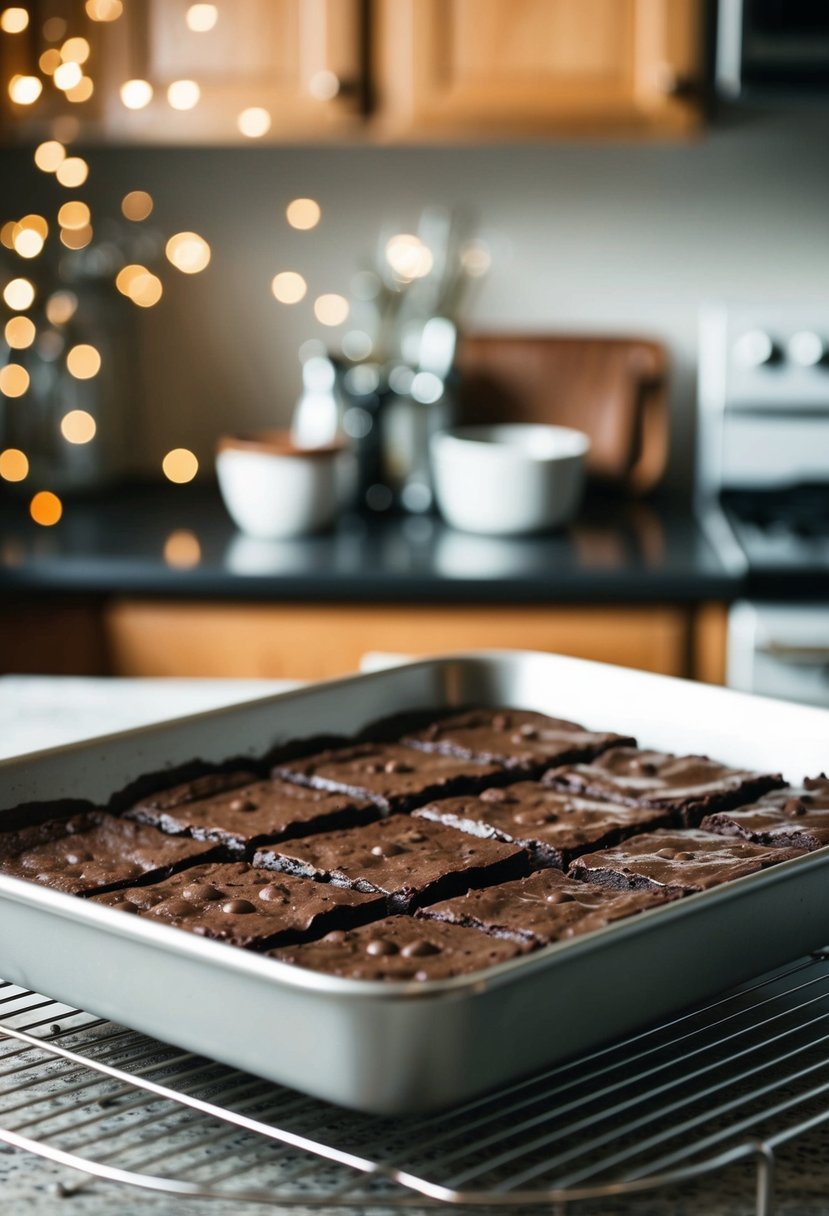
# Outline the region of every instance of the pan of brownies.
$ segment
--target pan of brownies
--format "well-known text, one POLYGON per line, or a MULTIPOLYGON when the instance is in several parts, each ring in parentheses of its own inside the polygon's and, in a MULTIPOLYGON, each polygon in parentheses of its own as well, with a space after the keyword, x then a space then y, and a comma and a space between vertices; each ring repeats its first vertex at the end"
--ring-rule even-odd
POLYGON ((0 976, 171 1042, 345 1106, 378 1113, 420 1112, 459 1102, 589 1049, 829 942, 829 712, 599 664, 526 652, 490 652, 431 659, 0 763, 0 976))

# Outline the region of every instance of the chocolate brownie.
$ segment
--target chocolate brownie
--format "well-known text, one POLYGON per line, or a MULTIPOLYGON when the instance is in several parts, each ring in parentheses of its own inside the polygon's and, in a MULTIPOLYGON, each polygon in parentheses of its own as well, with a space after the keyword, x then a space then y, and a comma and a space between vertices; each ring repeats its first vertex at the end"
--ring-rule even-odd
POLYGON ((504 773, 498 766, 455 757, 431 754, 395 743, 368 743, 327 751, 311 757, 278 766, 272 776, 288 781, 370 800, 387 812, 405 812, 431 799, 457 793, 472 792, 496 781, 504 773))
POLYGON ((659 830, 631 838, 614 848, 583 855, 574 861, 569 872, 574 877, 620 889, 664 890, 672 894, 682 895, 706 889, 760 870, 784 860, 803 855, 803 849, 772 848, 730 839, 702 830, 671 831, 659 830))
POLYGON ((811 851, 829 845, 829 778, 822 775, 815 778, 805 778, 802 787, 772 791, 751 805, 728 812, 721 812, 705 817, 701 828, 723 835, 739 836, 758 844, 800 848, 811 851))
POLYGON ((215 844, 167 836, 152 827, 123 820, 99 809, 0 834, 0 873, 29 880, 75 895, 86 895, 164 877, 199 860, 206 860, 217 853, 215 844))
POLYGON ((290 838, 332 828, 349 826, 375 818, 381 813, 372 802, 277 780, 257 780, 248 774, 238 774, 247 780, 214 790, 205 788, 205 778, 145 799, 125 813, 128 818, 152 824, 166 833, 191 836, 196 839, 218 841, 237 853, 263 842, 290 838))
POLYGON ((657 807, 672 812, 683 825, 696 826, 705 814, 748 802, 769 790, 786 784, 781 776, 731 768, 707 757, 695 755, 682 756, 627 747, 618 747, 607 751, 591 763, 555 768, 545 774, 544 781, 554 786, 629 805, 657 807))
POLYGON ((644 807, 630 807, 583 797, 536 782, 521 782, 505 788, 496 787, 484 790, 479 796, 446 799, 416 810, 413 817, 438 822, 479 837, 494 838, 519 845, 530 852, 534 865, 565 869, 571 858, 588 849, 610 845, 637 832, 668 825, 671 817, 663 810, 644 807))
POLYGON ((336 883, 364 891, 382 892, 388 897, 389 910, 401 912, 418 905, 460 893, 470 887, 511 879, 527 872, 529 865, 527 854, 516 846, 494 841, 477 839, 443 826, 396 815, 379 822, 347 830, 308 837, 284 845, 264 847, 256 852, 253 863, 270 869, 336 883))
POLYGON ((385 914, 385 900, 380 896, 367 894, 258 869, 243 862, 199 865, 159 883, 93 896, 93 902, 185 929, 198 935, 249 949, 295 943, 337 928, 349 928, 385 914))
POLYGON ((669 901, 670 893, 663 891, 620 891, 571 879, 557 870, 545 869, 516 881, 468 892, 464 895, 423 908, 416 913, 417 918, 447 922, 481 930, 494 935, 541 945, 587 933, 615 921, 669 901))
POLYGON ((526 947, 514 941, 496 939, 478 931, 439 922, 427 923, 403 916, 393 916, 372 924, 346 932, 336 931, 316 942, 271 952, 271 957, 306 968, 352 979, 400 981, 414 980, 421 981, 442 979, 481 971, 521 954, 526 947))
POLYGON ((550 765, 579 760, 590 760, 609 747, 636 743, 631 737, 607 732, 592 732, 571 721, 554 718, 535 711, 507 709, 478 709, 442 718, 416 733, 404 736, 402 743, 430 752, 469 758, 496 764, 526 774, 539 774, 550 765))

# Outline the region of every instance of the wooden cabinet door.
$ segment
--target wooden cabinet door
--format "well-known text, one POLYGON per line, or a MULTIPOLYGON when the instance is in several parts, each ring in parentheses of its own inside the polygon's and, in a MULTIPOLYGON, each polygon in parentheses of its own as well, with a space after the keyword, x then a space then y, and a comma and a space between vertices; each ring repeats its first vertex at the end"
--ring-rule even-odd
POLYGON ((694 125, 698 110, 689 95, 700 70, 701 0, 380 0, 375 59, 379 78, 378 109, 389 133, 418 135, 467 133, 489 138, 500 133, 601 132, 619 130, 679 131, 694 125))
POLYGON ((270 125, 252 143, 335 136, 361 124, 364 73, 360 0, 237 0, 220 6, 216 25, 205 33, 189 30, 186 18, 191 0, 137 0, 124 7, 124 17, 101 32, 103 91, 102 131, 107 137, 139 142, 236 143, 249 141, 239 128, 239 115, 253 108, 265 111, 270 125), (154 90, 148 106, 132 111, 121 102, 120 87, 126 80, 147 80, 154 90), (168 90, 177 81, 195 81, 201 93, 194 107, 180 111, 170 104, 168 90))

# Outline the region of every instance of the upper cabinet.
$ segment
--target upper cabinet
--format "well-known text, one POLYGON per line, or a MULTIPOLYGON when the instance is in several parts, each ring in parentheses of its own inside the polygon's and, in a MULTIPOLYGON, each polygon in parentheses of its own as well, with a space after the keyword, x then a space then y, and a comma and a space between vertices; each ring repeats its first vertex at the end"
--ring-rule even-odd
POLYGON ((464 135, 490 138, 502 135, 543 135, 548 133, 683 132, 698 123, 701 69, 701 9, 698 0, 380 0, 374 60, 378 79, 378 119, 388 132, 408 137, 464 135))
POLYGON ((60 114, 79 120, 85 135, 117 142, 182 143, 282 142, 350 138, 400 141, 648 133, 683 134, 699 122, 703 0, 219 0, 214 4, 194 4, 187 0, 31 0, 29 27, 17 33, 0 32, 6 124, 18 137, 40 136, 60 114), (81 66, 84 84, 59 89, 54 69, 71 40, 86 39, 91 50, 81 66), (22 74, 40 78, 41 95, 30 104, 14 100, 11 79, 22 74))

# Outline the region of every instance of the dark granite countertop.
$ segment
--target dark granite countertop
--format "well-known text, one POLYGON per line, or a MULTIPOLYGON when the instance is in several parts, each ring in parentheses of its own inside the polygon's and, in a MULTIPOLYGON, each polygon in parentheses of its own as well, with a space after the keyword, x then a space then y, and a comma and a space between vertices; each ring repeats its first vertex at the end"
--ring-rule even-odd
POLYGON ((499 539, 459 533, 433 517, 344 517, 332 533, 286 541, 261 541, 241 535, 233 526, 213 485, 169 486, 134 487, 90 500, 66 502, 63 519, 52 529, 29 522, 24 499, 0 502, 0 589, 7 594, 129 595, 246 600, 535 603, 576 602, 687 602, 737 597, 741 581, 726 569, 690 514, 671 506, 592 499, 574 526, 552 536, 499 539))

